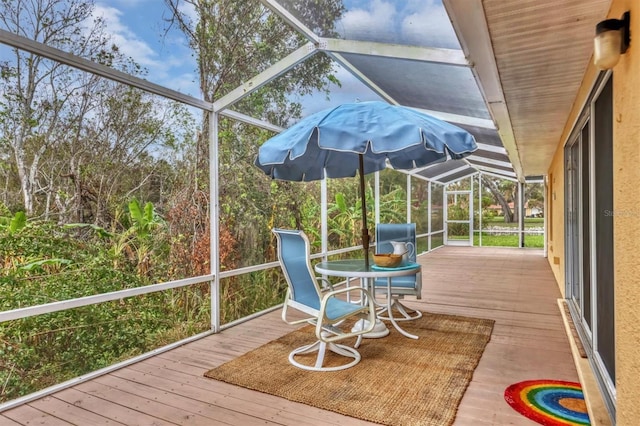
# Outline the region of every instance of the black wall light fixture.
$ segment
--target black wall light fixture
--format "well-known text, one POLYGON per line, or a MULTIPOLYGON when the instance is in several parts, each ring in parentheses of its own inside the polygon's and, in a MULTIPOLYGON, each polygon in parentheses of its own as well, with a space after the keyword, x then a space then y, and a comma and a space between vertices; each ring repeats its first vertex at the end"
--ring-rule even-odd
POLYGON ((601 69, 612 69, 618 62, 621 54, 625 53, 630 43, 630 12, 628 11, 623 14, 622 19, 609 19, 599 22, 596 26, 596 35, 594 39, 594 65, 601 69))

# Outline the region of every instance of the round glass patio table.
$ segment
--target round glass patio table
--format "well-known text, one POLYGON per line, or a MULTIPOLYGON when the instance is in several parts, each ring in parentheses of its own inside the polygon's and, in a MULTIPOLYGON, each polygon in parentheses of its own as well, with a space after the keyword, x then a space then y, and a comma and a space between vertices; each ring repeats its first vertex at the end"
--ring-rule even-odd
MULTIPOLYGON (((399 326, 391 313, 392 304, 391 291, 391 286, 392 278, 400 276, 414 275, 421 271, 421 266, 416 263, 412 263, 394 268, 386 268, 378 267, 373 264, 366 268, 364 259, 346 259, 348 260, 324 261, 315 265, 315 269, 319 274, 348 278, 359 278, 363 287, 367 289, 374 295, 374 280, 377 278, 387 278, 387 303, 386 307, 389 314, 389 319, 393 326, 402 334, 407 337, 416 339, 419 337, 405 331, 399 326)), ((382 337, 386 336, 389 332, 383 322, 378 319, 373 331, 362 336, 373 338, 382 337)), ((362 327, 364 324, 357 324, 356 327, 362 327)))

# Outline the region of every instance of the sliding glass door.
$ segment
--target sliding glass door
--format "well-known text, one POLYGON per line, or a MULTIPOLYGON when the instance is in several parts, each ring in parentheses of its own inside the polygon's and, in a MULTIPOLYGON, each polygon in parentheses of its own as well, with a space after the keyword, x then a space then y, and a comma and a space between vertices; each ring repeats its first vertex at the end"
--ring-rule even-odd
POLYGON ((605 393, 605 400, 611 412, 615 414, 615 363, 613 222, 615 215, 613 204, 613 93, 612 76, 603 74, 595 88, 564 150, 565 196, 565 281, 566 296, 571 308, 572 315, 597 377, 605 393))

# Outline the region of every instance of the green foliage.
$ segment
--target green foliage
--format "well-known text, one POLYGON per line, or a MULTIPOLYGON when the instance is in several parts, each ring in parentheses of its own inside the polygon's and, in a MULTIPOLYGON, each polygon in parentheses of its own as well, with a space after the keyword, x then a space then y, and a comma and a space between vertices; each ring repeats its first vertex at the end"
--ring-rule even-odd
MULTIPOLYGON (((208 151, 208 113, 198 123, 186 108, 142 91, 68 67, 48 59, 16 50, 1 71, 0 125, 5 136, 0 147, 12 164, 0 166, 11 209, 0 209, 0 310, 4 311, 120 290, 210 272, 209 210, 208 151)), ((7 400, 101 367, 209 327, 210 290, 206 284, 18 320, 0 323, 0 400, 7 400)), ((274 183, 252 165, 259 144, 272 133, 223 118, 219 123, 219 205, 221 214, 219 254, 223 268, 229 269, 274 260, 271 226, 306 228, 314 241, 319 241, 319 208, 317 184, 274 183)), ((213 101, 308 41, 258 2, 216 1, 198 2, 199 20, 184 28, 197 57, 204 99, 213 101), (238 31, 238 21, 251 31, 238 31)), ((94 11, 92 2, 46 0, 38 11, 35 3, 19 0, 0 4, 0 12, 13 31, 25 29, 24 37, 50 40, 49 45, 139 77, 147 71, 127 58, 105 33, 104 21, 98 18, 86 37, 78 29, 94 11)), ((327 93, 331 84, 340 85, 329 56, 316 55, 236 104, 239 111, 283 125, 301 116, 301 105, 291 101, 291 94, 327 93)), ((266 272, 227 280, 224 286, 223 321, 243 316, 282 301, 283 279, 266 272)), ((332 25, 345 9, 340 0, 303 0, 291 3, 310 28, 326 37, 336 36, 332 25)), ((179 16, 179 2, 167 1, 179 16)), ((353 220, 359 204, 342 207, 354 211, 353 220)))
POLYGON ((7 216, 0 216, 0 230, 5 229, 8 231, 9 235, 13 235, 22 229, 27 225, 27 215, 22 211, 14 213, 13 217, 7 216))
MULTIPOLYGON (((452 204, 447 207, 447 213, 450 220, 469 220, 469 213, 468 206, 462 206, 458 204, 452 204)), ((458 237, 469 237, 469 225, 466 223, 448 223, 448 236, 453 238, 458 237)))
MULTIPOLYGON (((492 225, 496 225, 502 228, 518 228, 519 224, 514 222, 508 223, 504 223, 504 216, 495 216, 487 219, 483 219, 483 228, 492 225)), ((542 227, 544 224, 544 218, 524 218, 524 222, 525 228, 536 227, 542 227)))
POLYGON ((71 223, 63 225, 63 229, 83 229, 81 228, 89 229, 95 232, 99 237, 104 238, 112 238, 113 234, 110 233, 103 228, 99 226, 94 224, 82 223, 71 223))
POLYGON ((131 218, 133 221, 133 229, 140 239, 148 237, 151 230, 156 226, 160 224, 160 219, 155 215, 153 205, 150 201, 144 205, 144 209, 141 209, 140 204, 136 199, 133 199, 128 205, 131 218))
MULTIPOLYGON (((210 289, 205 285, 173 290, 13 321, 0 322, 0 401, 5 401, 108 365, 207 329, 210 322, 210 289)), ((137 287, 163 281, 169 276, 166 245, 166 232, 160 232, 163 223, 149 202, 141 210, 138 203, 131 203, 133 208, 126 220, 131 226, 113 226, 121 231, 108 232, 98 226, 83 224, 59 225, 48 222, 31 222, 10 236, 9 227, 0 228, 0 306, 1 311, 116 291, 124 288, 137 287)))
POLYGON ((10 234, 16 233, 18 231, 26 226, 27 218, 25 213, 23 212, 17 212, 11 220, 9 226, 9 230, 10 234))
POLYGON ((55 259, 43 259, 35 261, 32 261, 26 264, 18 266, 18 270, 31 271, 44 271, 44 266, 54 266, 58 267, 62 265, 68 265, 72 263, 72 261, 68 259, 53 258, 55 259))
POLYGON ((167 343, 165 336, 172 334, 172 330, 187 331, 191 333, 203 331, 208 327, 208 321, 201 318, 197 321, 192 320, 190 330, 180 326, 187 319, 179 306, 172 304, 172 294, 165 292, 43 315, 0 324, 0 383, 4 390, 0 396, 0 400, 5 401, 103 367, 153 349, 167 343))
MULTIPOLYGON (((495 235, 487 232, 483 232, 482 237, 482 246, 518 247, 519 239, 517 234, 503 234, 495 235)), ((524 240, 526 248, 544 248, 544 235, 525 235, 524 240)), ((474 236, 474 245, 479 246, 480 242, 477 232, 474 236)))
POLYGON ((287 284, 279 268, 261 271, 228 278, 221 280, 220 284, 221 298, 224 302, 224 308, 221 312, 221 323, 227 323, 239 319, 248 315, 274 306, 280 303, 284 300, 287 284))

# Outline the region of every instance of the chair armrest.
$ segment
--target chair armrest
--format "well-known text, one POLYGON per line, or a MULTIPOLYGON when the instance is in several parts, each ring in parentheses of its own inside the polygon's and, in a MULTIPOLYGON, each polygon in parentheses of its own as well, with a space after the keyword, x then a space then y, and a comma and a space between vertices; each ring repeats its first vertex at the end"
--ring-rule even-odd
POLYGON ((330 291, 334 291, 334 289, 332 283, 327 279, 323 277, 316 277, 316 280, 322 282, 321 291, 323 291, 323 292, 328 290, 330 291))
POLYGON ((337 290, 333 290, 328 292, 324 294, 321 303, 322 305, 326 304, 326 300, 330 297, 334 297, 337 295, 353 291, 357 291, 361 292, 365 296, 369 297, 371 296, 370 292, 366 289, 362 287, 356 286, 351 287, 345 287, 337 290))
MULTIPOLYGON (((316 325, 316 335, 319 340, 326 342, 330 342, 352 336, 356 336, 362 334, 372 331, 375 325, 376 315, 374 300, 370 293, 367 289, 360 287, 348 287, 328 292, 322 296, 320 310, 320 320, 316 325), (358 310, 349 315, 333 320, 326 317, 326 312, 328 301, 332 298, 343 293, 351 292, 352 291, 357 291, 361 293, 363 300, 367 300, 367 305, 363 306, 358 310), (344 332, 340 335, 336 335, 332 337, 322 335, 323 325, 333 324, 351 316, 362 316, 363 314, 367 315, 368 326, 365 328, 356 332, 344 332)), ((345 301, 345 303, 350 303, 345 301)))

